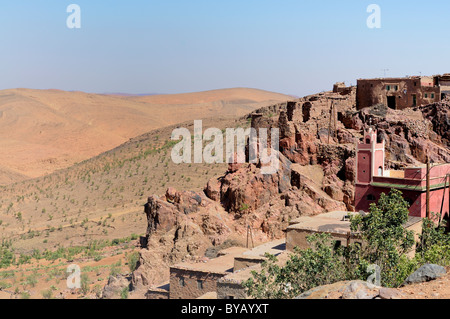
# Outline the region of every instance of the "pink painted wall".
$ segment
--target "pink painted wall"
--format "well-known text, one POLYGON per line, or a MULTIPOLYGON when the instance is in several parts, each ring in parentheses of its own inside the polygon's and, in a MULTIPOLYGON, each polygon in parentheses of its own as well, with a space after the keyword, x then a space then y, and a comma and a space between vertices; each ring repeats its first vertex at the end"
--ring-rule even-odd
POLYGON ((358 166, 357 171, 358 175, 357 175, 359 184, 360 183, 365 183, 367 184, 371 182, 371 152, 369 151, 359 151, 357 157, 358 155, 358 166))
POLYGON ((379 176, 378 172, 379 168, 380 167, 381 167, 383 172, 384 172, 384 157, 383 150, 377 150, 375 151, 374 162, 374 167, 373 176, 379 176))
MULTIPOLYGON (((412 187, 416 187, 416 190, 401 190, 405 199, 410 203, 410 216, 426 217, 426 193, 424 190, 426 187, 426 167, 412 168, 405 169, 405 178, 397 178, 378 176, 378 171, 379 167, 384 167, 384 154, 382 150, 375 150, 373 170, 372 173, 372 143, 376 142, 376 131, 366 135, 362 144, 358 144, 357 162, 357 166, 358 177, 356 182, 355 195, 355 211, 369 211, 370 204, 378 201, 382 193, 389 194, 390 188, 375 186, 371 185, 372 182, 376 183, 391 184, 412 187), (370 143, 366 143, 368 138, 370 143)), ((430 173, 430 186, 440 185, 441 189, 432 190, 430 194, 430 211, 438 214, 442 211, 442 216, 450 213, 450 188, 449 184, 445 190, 442 187, 445 182, 445 178, 450 172, 450 164, 432 166, 430 173)), ((384 144, 376 144, 375 148, 382 148, 384 144)))

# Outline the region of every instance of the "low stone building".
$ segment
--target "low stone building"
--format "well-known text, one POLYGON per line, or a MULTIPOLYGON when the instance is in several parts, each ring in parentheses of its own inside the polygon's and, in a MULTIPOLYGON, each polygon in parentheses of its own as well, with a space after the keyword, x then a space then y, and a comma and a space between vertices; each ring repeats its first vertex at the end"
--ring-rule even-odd
POLYGON ((297 247, 303 250, 310 248, 307 238, 309 236, 316 233, 327 233, 331 235, 333 240, 336 241, 336 247, 341 246, 347 246, 356 242, 361 243, 361 241, 358 236, 350 231, 350 224, 349 215, 356 213, 336 211, 315 216, 304 216, 291 221, 286 230, 286 247, 287 251, 294 251, 294 248, 297 247))
POLYGON ((233 271, 237 272, 241 270, 261 264, 265 259, 266 261, 265 254, 267 253, 272 255, 277 256, 284 252, 286 250, 286 246, 285 239, 281 239, 279 240, 273 241, 256 247, 250 250, 246 251, 239 255, 234 258, 234 267, 233 271))
POLYGON ((150 288, 144 296, 148 299, 169 299, 170 295, 170 286, 169 282, 166 282, 162 284, 157 286, 155 286, 150 288))
MULTIPOLYGON (((292 252, 296 246, 302 250, 310 248, 306 238, 313 234, 322 233, 326 233, 331 235, 332 239, 335 243, 335 248, 342 246, 346 247, 349 245, 356 243, 364 246, 364 242, 358 234, 351 231, 350 224, 350 215, 359 214, 352 212, 331 212, 315 216, 307 216, 301 217, 292 221, 286 230, 286 248, 287 252, 292 252)), ((404 226, 407 230, 413 230, 416 241, 417 242, 422 231, 422 218, 418 217, 410 216, 407 222, 404 226)), ((409 255, 410 257, 414 256, 415 252, 411 251, 409 255)))
POLYGON ((389 78, 361 79, 357 80, 357 86, 356 99, 357 109, 361 109, 379 104, 383 104, 393 109, 402 109, 419 106, 441 101, 450 93, 450 74, 430 76, 413 76, 401 78, 389 78))
POLYGON ((285 252, 285 240, 282 239, 263 244, 252 249, 240 247, 233 247, 220 251, 217 258, 211 259, 206 258, 196 262, 185 262, 170 267, 170 281, 150 288, 146 294, 147 299, 212 299, 216 298, 221 299, 234 297, 238 299, 244 298, 245 290, 239 283, 235 285, 226 278, 221 285, 221 279, 226 277, 241 276, 244 280, 249 278, 251 274, 248 270, 255 267, 259 267, 266 258, 263 256, 267 253, 278 256, 285 252), (236 289, 234 293, 229 292, 230 289, 236 289))
POLYGON ((220 279, 217 284, 217 299, 247 299, 249 298, 246 293, 246 290, 242 284, 252 276, 252 271, 261 272, 261 265, 259 264, 246 268, 245 268, 230 274, 220 279))
POLYGON ((188 262, 178 264, 170 268, 170 286, 169 299, 195 299, 200 297, 209 292, 216 292, 217 288, 217 281, 221 278, 233 272, 234 258, 247 250, 246 248, 238 247, 234 247, 221 252, 222 256, 207 261, 194 263, 188 262))

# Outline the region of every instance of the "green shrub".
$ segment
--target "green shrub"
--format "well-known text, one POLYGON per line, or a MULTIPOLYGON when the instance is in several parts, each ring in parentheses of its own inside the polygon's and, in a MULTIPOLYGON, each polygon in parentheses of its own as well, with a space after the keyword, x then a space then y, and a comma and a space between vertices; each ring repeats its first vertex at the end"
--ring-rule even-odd
POLYGON ((128 266, 130 270, 130 272, 132 272, 136 269, 138 262, 140 258, 140 256, 139 252, 132 252, 127 256, 127 260, 128 266))

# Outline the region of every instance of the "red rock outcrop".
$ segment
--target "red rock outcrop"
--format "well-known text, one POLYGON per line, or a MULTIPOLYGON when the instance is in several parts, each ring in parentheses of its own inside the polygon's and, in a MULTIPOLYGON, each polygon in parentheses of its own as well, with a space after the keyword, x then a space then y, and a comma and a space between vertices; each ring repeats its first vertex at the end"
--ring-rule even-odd
POLYGON ((210 180, 205 187, 204 193, 182 192, 169 188, 163 197, 150 196, 146 205, 148 248, 142 250, 138 268, 133 275, 133 286, 145 286, 160 281, 165 275, 161 275, 161 265, 167 266, 175 262, 203 253, 207 247, 221 245, 229 238, 245 238, 248 225, 252 228, 255 240, 265 241, 283 236, 283 230, 291 220, 302 215, 312 215, 335 210, 353 210, 354 187, 356 166, 355 155, 355 143, 362 138, 363 130, 369 126, 378 130, 378 138, 386 142, 386 166, 396 169, 408 164, 417 164, 425 161, 425 155, 429 154, 433 162, 450 162, 449 135, 450 102, 446 101, 415 109, 396 111, 381 105, 356 111, 354 93, 345 96, 329 93, 322 93, 285 104, 280 104, 259 110, 250 116, 252 128, 280 128, 280 169, 273 175, 261 175, 261 164, 230 164, 224 176, 210 180))

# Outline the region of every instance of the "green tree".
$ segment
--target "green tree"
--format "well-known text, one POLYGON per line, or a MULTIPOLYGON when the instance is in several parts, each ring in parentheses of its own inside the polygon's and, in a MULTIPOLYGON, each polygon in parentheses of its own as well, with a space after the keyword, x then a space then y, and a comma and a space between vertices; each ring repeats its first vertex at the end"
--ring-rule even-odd
POLYGON ((136 269, 140 256, 139 252, 132 252, 127 256, 127 260, 128 266, 130 270, 130 272, 132 272, 136 269))
POLYGON ((329 234, 322 233, 309 236, 307 240, 311 247, 305 250, 295 249, 294 253, 290 255, 288 260, 284 266, 279 266, 276 256, 266 255, 267 259, 262 265, 262 271, 259 273, 255 271, 252 272, 252 277, 243 284, 250 296, 260 299, 269 299, 292 298, 308 290, 317 286, 329 284, 346 279, 347 272, 345 263, 343 260, 342 250, 333 248, 335 242, 329 234))
POLYGON ((85 273, 84 272, 81 276, 81 290, 84 295, 88 294, 90 291, 90 280, 87 274, 85 273))
POLYGON ((422 226, 423 230, 416 251, 416 258, 421 264, 430 263, 446 266, 450 265, 450 235, 445 232, 445 228, 440 225, 437 225, 432 219, 424 218, 422 226))
POLYGON ((120 295, 121 297, 121 299, 128 299, 129 288, 128 287, 124 287, 121 291, 120 295))
POLYGON ((398 270, 404 268, 403 262, 408 264, 409 260, 401 257, 411 251, 415 243, 413 231, 408 230, 404 227, 409 218, 409 204, 404 200, 400 191, 394 189, 387 195, 382 193, 377 204, 371 204, 368 215, 363 216, 359 214, 351 217, 351 230, 359 233, 364 244, 360 254, 360 259, 364 260, 366 264, 375 264, 379 266, 381 270, 381 278, 383 286, 392 287, 401 284, 405 278, 403 272, 398 270), (402 262, 402 267, 398 267, 402 262))

